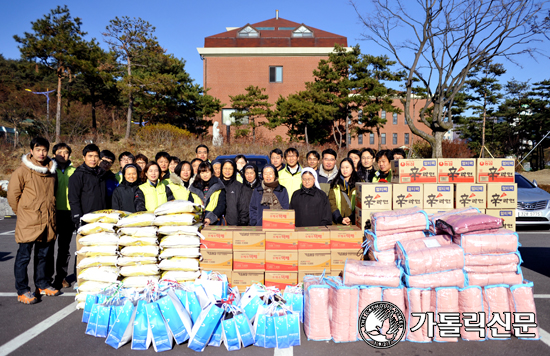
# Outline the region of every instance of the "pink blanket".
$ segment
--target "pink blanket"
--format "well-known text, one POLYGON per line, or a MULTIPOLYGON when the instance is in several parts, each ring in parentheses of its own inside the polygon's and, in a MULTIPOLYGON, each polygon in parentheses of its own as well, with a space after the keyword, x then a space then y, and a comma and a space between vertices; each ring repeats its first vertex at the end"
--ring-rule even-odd
POLYGON ((374 261, 363 261, 351 260, 347 259, 344 271, 344 284, 348 286, 362 285, 375 286, 396 287, 401 284, 401 280, 402 270, 396 266, 384 264, 374 261))
POLYGON ((417 250, 406 250, 404 246, 400 243, 397 244, 397 249, 398 257, 405 273, 409 275, 418 275, 443 271, 462 269, 464 266, 464 253, 462 248, 455 244, 442 246, 436 241, 431 241, 424 246, 433 246, 417 250))
POLYGON ((493 273, 518 272, 518 263, 510 263, 508 264, 499 265, 477 266, 470 266, 466 265, 463 270, 468 273, 493 273))
POLYGON ((372 214, 371 219, 373 232, 381 237, 384 233, 389 231, 393 234, 397 232, 418 231, 428 230, 429 226, 429 222, 426 214, 423 210, 416 208, 396 210, 381 212, 372 214))
MULTIPOLYGON (((436 324, 443 322, 443 318, 439 313, 459 313, 458 289, 454 288, 436 288, 435 293, 432 293, 432 300, 431 307, 434 313, 436 324)), ((434 341, 443 342, 458 342, 458 337, 443 337, 446 336, 450 336, 448 333, 453 330, 448 330, 444 327, 436 326, 434 333, 434 341)), ((455 322, 460 323, 460 316, 457 314, 458 320, 455 322)), ((448 323, 450 322, 444 320, 448 323)))
MULTIPOLYGON (((522 284, 511 286, 508 292, 511 312, 520 313, 534 313, 534 323, 538 324, 533 292, 533 282, 525 282, 522 284)), ((527 330, 514 330, 514 334, 520 339, 536 340, 540 339, 538 327, 534 327, 527 330), (521 335, 523 334, 533 334, 531 335, 521 335)))
POLYGON ((478 286, 469 286, 459 290, 458 296, 459 298, 459 311, 462 318, 461 337, 463 340, 472 341, 476 341, 485 340, 485 338, 480 337, 478 332, 474 331, 466 331, 464 326, 465 322, 463 313, 474 313, 473 315, 465 317, 470 321, 471 324, 477 324, 479 316, 478 312, 484 311, 483 296, 482 288, 478 286))
POLYGON ((510 285, 521 284, 523 281, 523 275, 515 272, 500 272, 498 273, 466 273, 469 283, 469 285, 486 286, 501 284, 510 285))
POLYGON ((406 309, 406 288, 400 287, 398 288, 383 288, 382 292, 383 294, 383 300, 394 304, 401 309, 401 311, 407 316, 406 309))
POLYGON ((516 265, 520 263, 520 256, 516 253, 510 253, 506 254, 486 255, 479 255, 465 254, 465 266, 484 266, 499 265, 516 264, 516 265))
POLYGON ((430 215, 428 215, 428 218, 430 222, 430 230, 431 232, 435 232, 435 224, 437 220, 443 218, 447 216, 459 214, 470 213, 480 213, 478 209, 470 207, 468 207, 464 208, 454 209, 450 211, 442 212, 430 215))
POLYGON ((456 287, 463 288, 465 285, 465 277, 464 273, 462 269, 448 271, 428 274, 410 276, 405 274, 405 283, 408 288, 425 288, 448 287, 456 287))
POLYGON ((368 251, 369 260, 376 261, 380 263, 387 264, 395 265, 395 261, 397 260, 396 253, 394 248, 390 248, 392 249, 383 250, 378 252, 371 249, 368 251))
POLYGON ((330 323, 331 336, 335 342, 354 342, 358 340, 358 313, 359 291, 359 287, 347 287, 343 285, 340 277, 330 277, 328 283, 331 287, 329 293, 329 298, 328 311, 330 323))
POLYGON ((359 295, 359 314, 369 305, 375 302, 382 301, 382 287, 374 287, 360 286, 359 295))
POLYGON ((369 248, 379 252, 384 250, 393 249, 398 241, 406 241, 424 238, 425 236, 424 232, 420 231, 407 232, 403 232, 394 234, 381 236, 379 235, 373 235, 367 231, 366 238, 368 241, 369 248))
POLYGON ((307 276, 304 280, 304 331, 308 339, 320 341, 323 340, 330 340, 331 336, 328 309, 329 292, 330 288, 324 281, 317 277, 311 276, 307 276))
POLYGON ((464 234, 453 237, 453 241, 457 244, 461 246, 466 254, 482 255, 483 254, 504 254, 516 252, 518 248, 518 235, 512 231, 504 229, 501 229, 491 233, 480 233, 464 234))
MULTIPOLYGON (((487 323, 493 318, 493 313, 499 313, 502 321, 505 321, 505 312, 511 312, 508 296, 508 288, 503 286, 488 286, 484 288, 484 307, 487 317, 487 323)), ((498 332, 499 335, 506 335, 506 337, 511 337, 511 331, 506 331, 504 327, 498 323, 496 323, 491 327, 487 324, 487 333, 488 339, 498 339, 492 335, 498 332)))
POLYGON ((424 343, 431 342, 431 338, 428 335, 427 323, 426 320, 419 329, 413 332, 409 331, 420 321, 419 317, 412 316, 412 313, 426 313, 431 311, 431 297, 432 289, 407 288, 407 312, 408 316, 407 321, 407 327, 408 331, 406 335, 406 339, 407 341, 424 343))
POLYGON ((440 231, 452 235, 457 235, 472 232, 500 228, 503 226, 503 220, 500 218, 478 213, 464 213, 462 214, 458 214, 445 216, 436 220, 436 229, 439 234, 440 231))
POLYGON ((453 244, 452 237, 449 235, 435 235, 433 236, 425 237, 417 239, 404 241, 400 241, 403 250, 407 253, 413 252, 427 248, 432 247, 447 246, 453 244))

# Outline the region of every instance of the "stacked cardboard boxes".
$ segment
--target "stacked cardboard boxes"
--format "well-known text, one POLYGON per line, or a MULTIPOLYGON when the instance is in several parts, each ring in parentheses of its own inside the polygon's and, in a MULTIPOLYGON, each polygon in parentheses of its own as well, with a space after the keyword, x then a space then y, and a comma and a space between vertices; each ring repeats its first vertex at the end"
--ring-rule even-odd
POLYGON ((330 262, 331 266, 331 275, 339 275, 344 269, 345 263, 347 259, 360 260, 362 257, 362 245, 364 237, 364 232, 356 226, 346 226, 335 225, 327 227, 330 234, 331 258, 330 262))
POLYGON ((392 210, 393 202, 393 187, 396 185, 389 183, 356 183, 356 199, 355 218, 356 226, 363 230, 366 228, 367 221, 370 220, 371 213, 383 211, 392 210))
POLYGON ((325 227, 301 227, 296 229, 296 233, 298 241, 298 271, 307 274, 311 274, 317 272, 323 273, 321 272, 329 273, 331 269, 331 240, 329 230, 325 227))

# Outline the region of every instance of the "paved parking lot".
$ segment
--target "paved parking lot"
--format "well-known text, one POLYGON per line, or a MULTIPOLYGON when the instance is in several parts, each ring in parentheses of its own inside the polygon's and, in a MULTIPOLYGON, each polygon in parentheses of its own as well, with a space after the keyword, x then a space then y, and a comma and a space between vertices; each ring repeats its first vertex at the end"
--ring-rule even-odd
MULTIPOLYGON (((84 334, 86 324, 81 322, 81 311, 74 310, 74 290, 66 288, 64 296, 45 298, 36 305, 24 305, 17 302, 14 286, 13 267, 17 245, 14 240, 15 219, 0 220, 0 355, 28 355, 35 354, 46 355, 67 354, 102 355, 120 355, 154 354, 153 348, 140 352, 131 350, 129 344, 116 351, 99 339, 84 334)), ((468 354, 479 355, 550 355, 550 334, 543 330, 550 331, 550 231, 531 229, 519 231, 524 278, 534 282, 539 326, 544 339, 540 341, 530 341, 514 339, 502 341, 443 343, 422 344, 403 342, 390 349, 376 350, 362 342, 339 344, 332 342, 321 342, 307 341, 302 332, 301 346, 282 350, 264 349, 253 347, 234 352, 243 355, 363 355, 367 354, 392 355, 424 355, 429 354, 455 356, 468 354)), ((219 348, 206 347, 204 355, 218 355, 228 353, 224 345, 219 348)), ((194 353, 184 345, 175 345, 171 353, 194 353)), ((29 278, 32 282, 32 265, 29 278)), ((72 251, 76 248, 73 242, 72 251)))

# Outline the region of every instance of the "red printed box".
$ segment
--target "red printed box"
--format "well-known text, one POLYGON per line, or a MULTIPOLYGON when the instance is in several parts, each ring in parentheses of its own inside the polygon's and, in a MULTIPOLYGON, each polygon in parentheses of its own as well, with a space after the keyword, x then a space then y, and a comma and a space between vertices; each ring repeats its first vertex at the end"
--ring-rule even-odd
POLYGON ((267 250, 266 253, 265 271, 280 271, 289 272, 298 271, 298 251, 285 251, 267 250))
POLYGON ((331 246, 330 241, 330 233, 328 229, 324 227, 301 227, 296 229, 296 233, 298 238, 298 250, 330 250, 331 246))

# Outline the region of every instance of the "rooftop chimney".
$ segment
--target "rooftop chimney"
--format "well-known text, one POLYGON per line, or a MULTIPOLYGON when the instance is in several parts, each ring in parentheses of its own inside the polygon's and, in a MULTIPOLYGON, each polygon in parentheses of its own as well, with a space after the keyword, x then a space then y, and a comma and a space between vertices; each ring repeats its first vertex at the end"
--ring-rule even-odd
POLYGON ((278 21, 279 17, 279 10, 276 10, 276 18, 278 21))

